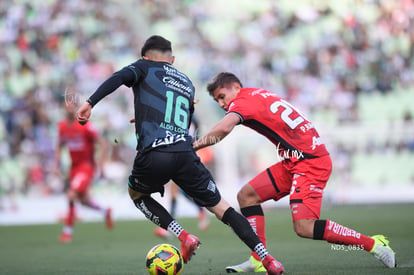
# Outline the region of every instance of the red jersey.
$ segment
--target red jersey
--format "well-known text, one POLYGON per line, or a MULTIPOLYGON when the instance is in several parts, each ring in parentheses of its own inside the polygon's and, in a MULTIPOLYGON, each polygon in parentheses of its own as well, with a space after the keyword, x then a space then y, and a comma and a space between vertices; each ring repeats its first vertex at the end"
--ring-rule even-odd
POLYGON ((58 123, 59 139, 59 145, 65 144, 68 149, 70 154, 72 164, 72 168, 86 162, 94 165, 94 152, 95 154, 94 145, 96 140, 98 136, 98 133, 95 129, 90 122, 82 126, 76 120, 70 121, 65 119, 58 123))
POLYGON ((242 124, 249 127, 268 138, 276 146, 279 156, 285 159, 297 160, 300 159, 308 159, 323 156, 329 154, 318 133, 310 121, 293 106, 283 99, 275 94, 265 90, 256 88, 242 88, 235 99, 230 102, 227 113, 235 113, 240 116, 242 124))

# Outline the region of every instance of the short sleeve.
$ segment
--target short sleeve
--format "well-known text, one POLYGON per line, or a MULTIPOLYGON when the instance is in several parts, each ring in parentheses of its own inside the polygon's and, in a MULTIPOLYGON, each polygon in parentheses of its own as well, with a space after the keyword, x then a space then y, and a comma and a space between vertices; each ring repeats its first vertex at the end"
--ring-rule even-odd
POLYGON ((240 118, 242 124, 245 120, 249 120, 254 112, 254 104, 252 104, 252 99, 254 98, 248 98, 245 96, 241 96, 243 97, 238 97, 231 101, 228 108, 228 112, 226 113, 233 113, 237 114, 240 118))

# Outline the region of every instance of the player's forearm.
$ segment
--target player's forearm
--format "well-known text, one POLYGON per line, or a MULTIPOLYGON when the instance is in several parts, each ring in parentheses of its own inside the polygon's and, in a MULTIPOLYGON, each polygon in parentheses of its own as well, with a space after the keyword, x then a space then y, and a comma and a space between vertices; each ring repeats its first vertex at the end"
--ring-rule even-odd
POLYGON ((226 131, 222 129, 215 129, 213 128, 209 133, 205 135, 201 138, 194 142, 193 145, 194 150, 196 150, 213 145, 219 142, 226 137, 229 133, 229 131, 226 131))
POLYGON ((219 142, 227 136, 234 128, 240 121, 240 119, 238 115, 230 113, 231 114, 228 114, 210 130, 208 134, 199 139, 193 144, 193 148, 196 150, 209 146, 213 145, 219 142))

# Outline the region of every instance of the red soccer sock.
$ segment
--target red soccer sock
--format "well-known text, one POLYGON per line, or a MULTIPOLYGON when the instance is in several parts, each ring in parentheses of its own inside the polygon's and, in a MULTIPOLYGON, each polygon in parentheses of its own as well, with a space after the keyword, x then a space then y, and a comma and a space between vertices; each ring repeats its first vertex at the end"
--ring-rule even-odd
POLYGON ((327 220, 318 220, 315 222, 314 235, 314 239, 321 239, 325 240, 330 243, 359 246, 358 247, 367 251, 372 250, 375 242, 373 239, 358 232, 354 230, 341 225, 333 221, 327 220))
POLYGON ((71 202, 70 201, 69 206, 68 214, 65 225, 72 227, 74 223, 75 217, 75 209, 74 204, 75 203, 71 202))
MULTIPOLYGON (((263 244, 266 248, 265 224, 265 219, 263 211, 260 205, 254 205, 256 206, 252 206, 246 207, 241 209, 242 214, 246 217, 253 229, 256 233, 263 244)), ((252 250, 251 254, 256 260, 261 261, 260 257, 253 251, 252 250)))

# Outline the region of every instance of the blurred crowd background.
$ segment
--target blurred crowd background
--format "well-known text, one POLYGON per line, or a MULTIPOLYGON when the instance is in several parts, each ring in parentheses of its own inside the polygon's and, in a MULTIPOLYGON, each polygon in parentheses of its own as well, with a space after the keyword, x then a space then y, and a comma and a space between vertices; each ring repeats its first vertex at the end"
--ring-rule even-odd
MULTIPOLYGON (((331 192, 336 189, 346 193, 346 188, 370 186, 373 190, 389 185, 401 190, 414 184, 414 0, 273 1, 227 0, 138 0, 134 1, 108 0, 55 0, 33 1, 0 1, 0 212, 5 207, 5 201, 17 196, 51 196, 64 193, 65 181, 53 173, 57 128, 57 122, 64 117, 64 104, 70 102, 83 102, 112 73, 138 59, 142 44, 149 35, 160 34, 172 41, 177 67, 191 77, 197 89, 196 113, 200 122, 200 133, 207 131, 224 114, 206 92, 206 83, 219 71, 231 71, 238 75, 245 86, 261 87, 284 97, 307 115, 322 135, 333 157, 334 171, 330 184, 331 192)), ((111 148, 106 167, 97 181, 97 188, 108 189, 112 192, 126 192, 126 180, 135 152, 134 128, 128 123, 133 114, 132 92, 124 86, 95 107, 92 121, 106 139, 111 148)), ((225 146, 215 146, 215 165, 210 165, 221 186, 232 180, 237 186, 278 159, 271 145, 252 132, 235 132, 225 146), (225 175, 236 175, 232 179, 225 175)), ((68 168, 69 159, 65 158, 64 167, 68 168)))

